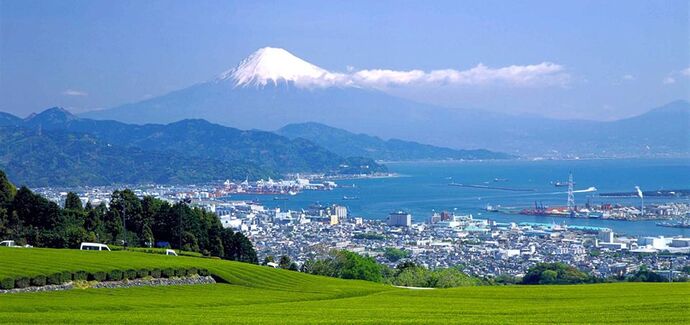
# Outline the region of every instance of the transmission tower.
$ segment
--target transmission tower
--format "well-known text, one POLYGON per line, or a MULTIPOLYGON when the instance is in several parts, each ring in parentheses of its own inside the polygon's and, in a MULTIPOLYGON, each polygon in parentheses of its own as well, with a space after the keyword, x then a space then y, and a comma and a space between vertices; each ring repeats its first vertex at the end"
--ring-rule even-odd
POLYGON ((575 211, 574 187, 572 171, 570 172, 568 180, 568 193, 567 206, 568 210, 570 213, 574 213, 575 211))

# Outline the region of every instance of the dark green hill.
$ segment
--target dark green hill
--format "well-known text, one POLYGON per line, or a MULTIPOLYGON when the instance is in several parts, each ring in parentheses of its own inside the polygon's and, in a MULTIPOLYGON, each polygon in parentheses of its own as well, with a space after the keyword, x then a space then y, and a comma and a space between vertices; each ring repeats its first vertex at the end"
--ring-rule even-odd
POLYGON ((33 186, 156 182, 161 183, 177 183, 202 182, 218 179, 254 179, 294 172, 341 174, 384 172, 386 167, 369 158, 341 156, 305 139, 291 139, 269 132, 250 130, 246 131, 210 123, 203 120, 185 120, 165 125, 157 124, 135 125, 112 121, 101 121, 79 118, 60 108, 52 108, 22 120, 9 114, 0 116, 0 127, 4 125, 0 140, 2 158, 0 166, 6 169, 11 179, 16 182, 33 186))
POLYGON ((423 144, 415 142, 396 139, 384 140, 378 137, 362 134, 357 134, 315 122, 290 124, 276 131, 279 134, 294 139, 303 138, 325 147, 340 155, 347 156, 358 156, 367 157, 378 160, 419 160, 428 159, 435 160, 450 159, 465 160, 488 159, 508 159, 513 157, 506 154, 481 149, 473 150, 460 150, 423 144))
POLYGON ((239 179, 247 177, 254 178, 276 176, 274 172, 243 161, 198 159, 169 151, 147 151, 137 148, 109 144, 92 135, 55 130, 38 132, 30 129, 9 127, 0 127, 0 169, 4 169, 13 182, 36 187, 43 186, 103 185, 117 183, 178 183, 201 182, 229 178, 239 179))
MULTIPOLYGON (((312 142, 302 139, 291 139, 269 132, 254 130, 241 130, 223 126, 198 119, 188 119, 164 125, 158 124, 133 125, 112 121, 102 121, 79 118, 60 108, 51 108, 25 121, 24 125, 35 129, 40 126, 43 130, 61 130, 91 134, 109 143, 146 150, 163 150, 183 153, 184 155, 206 159, 235 161, 239 160, 251 162, 261 167, 282 173, 291 172, 315 172, 338 173, 341 165, 351 165, 356 161, 334 153, 312 142)), ((385 171, 385 167, 378 165, 372 161, 365 161, 364 165, 378 171, 385 171)))

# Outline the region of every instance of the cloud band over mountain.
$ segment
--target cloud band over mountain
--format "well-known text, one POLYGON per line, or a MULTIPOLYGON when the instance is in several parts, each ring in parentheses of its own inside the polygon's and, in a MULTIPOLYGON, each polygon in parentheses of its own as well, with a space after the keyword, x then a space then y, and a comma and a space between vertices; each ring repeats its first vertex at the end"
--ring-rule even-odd
POLYGON ((566 86, 571 77, 564 67, 556 63, 546 62, 530 65, 513 65, 505 67, 494 68, 481 64, 466 70, 445 69, 428 71, 418 70, 401 71, 385 69, 374 69, 356 70, 349 67, 345 73, 329 71, 298 58, 284 49, 270 48, 262 48, 241 62, 239 66, 222 74, 220 80, 234 80, 236 86, 264 86, 270 83, 274 84, 280 81, 287 81, 304 88, 323 87, 343 87, 382 88, 400 86, 433 86, 448 85, 471 86, 492 86, 499 85, 516 87, 555 86, 566 86))

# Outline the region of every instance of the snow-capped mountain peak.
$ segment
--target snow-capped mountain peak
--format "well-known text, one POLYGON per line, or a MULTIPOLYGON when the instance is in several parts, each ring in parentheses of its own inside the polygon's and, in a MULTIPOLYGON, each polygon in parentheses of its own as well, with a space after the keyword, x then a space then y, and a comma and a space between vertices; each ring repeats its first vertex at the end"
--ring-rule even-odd
POLYGON ((284 49, 280 48, 265 47, 258 50, 240 62, 238 66, 231 70, 225 72, 218 78, 221 80, 230 80, 234 82, 235 86, 264 86, 271 84, 276 85, 281 82, 290 82, 297 86, 309 87, 312 86, 327 86, 332 85, 337 77, 337 74, 333 74, 326 70, 301 59, 284 49))

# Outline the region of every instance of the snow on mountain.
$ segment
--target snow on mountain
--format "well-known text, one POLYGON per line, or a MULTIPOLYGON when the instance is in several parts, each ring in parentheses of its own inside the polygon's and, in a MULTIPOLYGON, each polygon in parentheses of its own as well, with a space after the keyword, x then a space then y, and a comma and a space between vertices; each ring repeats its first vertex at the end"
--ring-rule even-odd
MULTIPOLYGON (((363 133, 385 138, 394 138, 453 148, 482 148, 522 155, 562 154, 611 156, 644 153, 688 153, 689 135, 686 114, 690 106, 687 102, 677 103, 682 115, 662 112, 652 125, 665 125, 663 133, 654 128, 639 128, 638 119, 616 122, 563 121, 527 116, 515 116, 476 110, 446 108, 412 101, 390 95, 377 86, 384 84, 406 84, 412 82, 434 82, 437 72, 374 70, 362 70, 355 72, 335 73, 307 62, 282 49, 269 47, 260 49, 244 60, 235 68, 226 72, 214 80, 198 84, 157 97, 108 109, 84 113, 80 116, 98 119, 111 119, 131 123, 170 123, 183 119, 198 118, 242 129, 275 130, 291 123, 316 122, 357 133, 363 133)), ((487 79, 517 85, 552 78, 559 81, 560 66, 543 65, 492 69, 484 67, 459 72, 445 71, 450 76, 458 75, 457 83, 481 83, 487 79)))
POLYGON ((219 80, 232 80, 236 86, 244 87, 249 86, 257 86, 262 87, 270 84, 277 85, 282 82, 292 83, 297 86, 304 87, 322 87, 333 86, 339 81, 343 81, 343 75, 330 72, 326 70, 301 59, 284 49, 280 48, 265 47, 258 50, 248 57, 241 61, 239 65, 235 68, 227 71, 220 75, 219 80))

